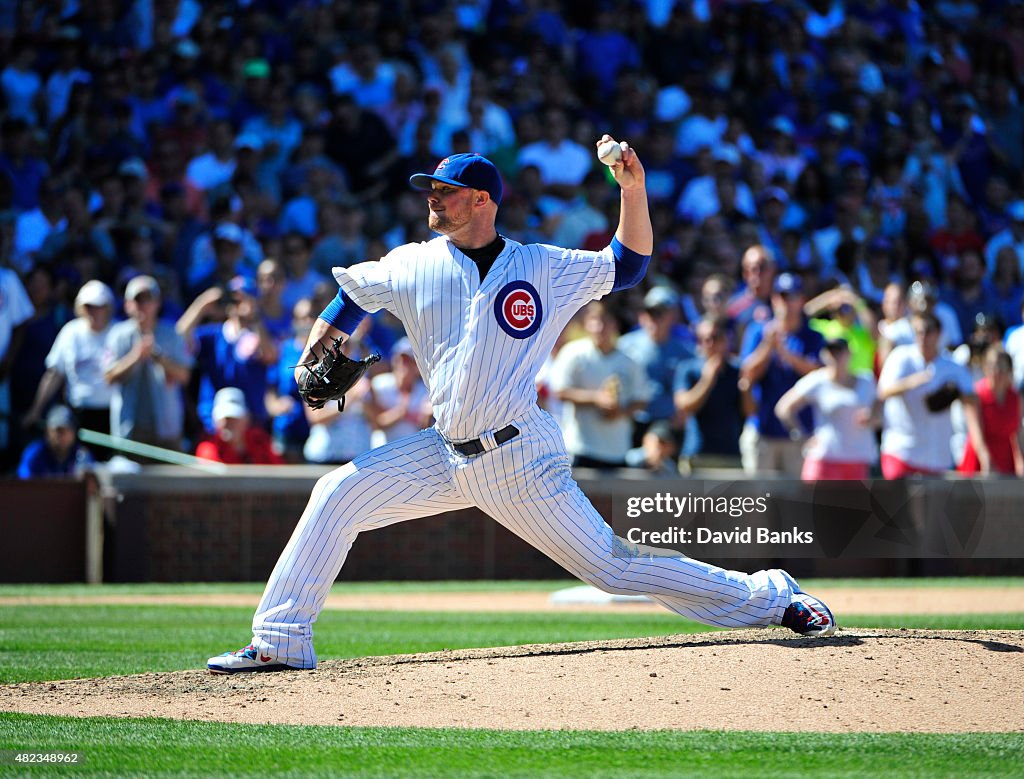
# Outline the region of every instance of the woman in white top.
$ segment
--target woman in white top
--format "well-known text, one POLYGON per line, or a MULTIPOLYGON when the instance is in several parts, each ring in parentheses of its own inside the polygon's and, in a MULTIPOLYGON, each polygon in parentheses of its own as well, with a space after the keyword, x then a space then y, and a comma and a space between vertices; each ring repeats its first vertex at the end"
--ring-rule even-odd
POLYGON ((428 391, 420 376, 409 339, 403 337, 394 346, 391 353, 391 371, 379 374, 372 378, 369 395, 366 400, 366 414, 374 428, 372 442, 374 447, 410 435, 430 426, 433 417, 428 391))
POLYGON ((829 480, 860 480, 868 478, 870 465, 877 459, 877 448, 873 427, 878 420, 875 382, 871 376, 852 374, 849 370, 850 353, 846 340, 836 339, 827 342, 820 355, 825 367, 808 373, 780 398, 774 412, 787 428, 798 433, 800 428, 795 414, 808 404, 814 410, 814 433, 804 451, 805 458, 801 475, 804 481, 829 480))
MULTIPOLYGON (((109 287, 101 281, 91 280, 83 285, 76 295, 74 307, 76 318, 66 324, 58 334, 45 361, 46 368, 32 405, 21 423, 27 428, 34 426, 43 416, 48 406, 66 384, 66 402, 74 411, 79 427, 105 433, 110 431, 111 388, 104 379, 103 360, 105 339, 111 324, 114 306, 114 296, 109 287)), ((107 450, 97 450, 93 453, 100 459, 106 459, 107 450)))
MULTIPOLYGON (((343 414, 334 401, 319 410, 304 406, 304 412, 311 429, 303 448, 303 455, 307 462, 344 464, 372 448, 371 439, 373 429, 366 412, 366 403, 370 390, 370 379, 364 375, 346 394, 343 414)), ((363 357, 367 353, 365 337, 373 320, 366 317, 347 342, 352 345, 349 354, 354 360, 363 357)))

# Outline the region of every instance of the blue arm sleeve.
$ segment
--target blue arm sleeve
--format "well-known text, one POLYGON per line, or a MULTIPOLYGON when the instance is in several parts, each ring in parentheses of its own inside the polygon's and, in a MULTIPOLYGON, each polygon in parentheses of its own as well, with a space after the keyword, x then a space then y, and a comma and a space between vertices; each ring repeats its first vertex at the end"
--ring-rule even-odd
POLYGON ((611 246, 616 262, 614 283, 611 291, 619 291, 636 286, 645 276, 651 257, 650 255, 642 255, 624 246, 617 238, 613 237, 611 246))
POLYGON ((367 313, 350 299, 343 290, 339 288, 338 294, 324 309, 319 318, 334 327, 349 335, 353 333, 367 313))

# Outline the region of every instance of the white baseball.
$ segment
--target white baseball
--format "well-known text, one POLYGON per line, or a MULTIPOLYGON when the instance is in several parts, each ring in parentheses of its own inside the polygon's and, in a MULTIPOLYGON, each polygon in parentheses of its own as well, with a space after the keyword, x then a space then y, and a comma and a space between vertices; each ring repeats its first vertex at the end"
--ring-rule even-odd
POLYGON ((608 166, 613 166, 621 159, 623 150, 625 147, 625 142, 620 143, 613 140, 610 140, 597 145, 597 154, 599 161, 608 166))

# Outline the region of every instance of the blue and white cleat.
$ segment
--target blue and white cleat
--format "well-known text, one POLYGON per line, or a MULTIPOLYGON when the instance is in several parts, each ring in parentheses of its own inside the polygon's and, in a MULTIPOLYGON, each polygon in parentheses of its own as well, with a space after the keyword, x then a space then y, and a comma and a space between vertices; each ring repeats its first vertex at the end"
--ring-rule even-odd
POLYGON ((791 586, 793 600, 784 613, 781 624, 799 634, 814 637, 826 637, 834 634, 838 626, 832 613, 826 604, 819 599, 802 591, 794 578, 786 572, 781 572, 791 586))
POLYGON ((252 672, 270 672, 292 670, 300 670, 279 662, 258 650, 251 644, 239 650, 225 653, 219 656, 213 657, 208 660, 207 668, 211 673, 220 674, 228 674, 252 672))
POLYGON ((781 625, 788 628, 801 635, 815 637, 826 637, 835 633, 837 626, 835 619, 826 604, 817 598, 806 593, 794 593, 793 602, 787 607, 782 618, 781 625))

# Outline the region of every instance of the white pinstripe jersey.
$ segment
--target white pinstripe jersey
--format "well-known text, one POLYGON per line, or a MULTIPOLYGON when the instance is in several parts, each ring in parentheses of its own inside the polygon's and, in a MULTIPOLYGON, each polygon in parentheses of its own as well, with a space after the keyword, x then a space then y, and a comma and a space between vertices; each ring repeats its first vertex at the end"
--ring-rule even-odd
POLYGON ((535 378, 561 330, 582 306, 611 292, 614 281, 615 262, 610 246, 597 253, 538 244, 523 245, 505 238, 505 245, 481 284, 476 264, 443 235, 430 241, 397 247, 380 260, 332 269, 336 280, 355 303, 370 313, 385 308, 404 324, 420 371, 428 388, 438 431, 451 441, 469 440, 523 418, 536 401, 535 378))

